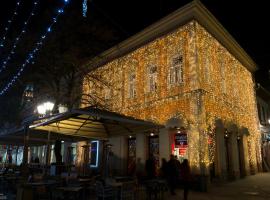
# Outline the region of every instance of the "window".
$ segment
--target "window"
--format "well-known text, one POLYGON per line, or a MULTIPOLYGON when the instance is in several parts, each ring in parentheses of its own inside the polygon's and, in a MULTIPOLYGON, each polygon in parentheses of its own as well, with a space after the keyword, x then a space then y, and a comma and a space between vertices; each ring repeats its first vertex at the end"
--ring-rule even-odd
POLYGON ((170 65, 169 74, 169 84, 172 85, 176 84, 183 83, 183 57, 181 55, 177 55, 177 56, 172 57, 170 65))
POLYGON ((111 89, 107 87, 104 89, 104 96, 105 100, 109 100, 111 97, 111 89))
POLYGON ((129 80, 128 79, 129 83, 128 94, 129 98, 134 98, 136 95, 136 91, 135 86, 136 88, 135 83, 136 77, 135 73, 132 73, 131 75, 130 73, 129 80))
POLYGON ((153 156, 153 157, 155 161, 156 166, 159 166, 159 137, 156 135, 152 136, 149 136, 149 157, 152 156, 153 156))
POLYGON ((149 67, 149 71, 148 84, 148 90, 149 92, 153 92, 157 90, 157 67, 154 65, 153 65, 149 67))
POLYGON ((90 166, 93 167, 98 167, 99 159, 99 141, 91 141, 90 152, 89 150, 90 154, 90 166))
POLYGON ((132 137, 128 139, 128 158, 127 162, 128 166, 127 168, 128 172, 127 171, 128 175, 130 175, 134 174, 136 167, 136 138, 132 138, 132 137))

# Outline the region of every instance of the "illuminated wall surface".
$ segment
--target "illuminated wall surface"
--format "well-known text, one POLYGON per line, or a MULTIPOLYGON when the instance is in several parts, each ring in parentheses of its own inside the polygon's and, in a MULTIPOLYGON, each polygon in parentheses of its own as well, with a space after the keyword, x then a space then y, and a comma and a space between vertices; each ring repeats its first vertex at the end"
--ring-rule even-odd
MULTIPOLYGON (((185 127, 189 130, 188 138, 189 142, 189 146, 188 153, 191 164, 197 166, 202 162, 207 165, 213 161, 214 144, 211 148, 207 143, 207 139, 211 136, 214 125, 216 119, 221 119, 225 125, 232 123, 236 124, 239 129, 244 127, 248 129, 249 133, 248 139, 250 165, 256 166, 257 160, 260 161, 259 144, 260 138, 253 85, 252 74, 212 36, 201 26, 197 22, 192 21, 174 31, 147 44, 126 55, 112 61, 90 73, 103 79, 107 84, 94 83, 85 78, 83 88, 83 93, 99 96, 107 105, 111 110, 141 119, 154 121, 161 124, 166 124, 167 120, 173 117, 177 117, 182 119, 185 127), (176 84, 169 84, 169 76, 170 63, 173 57, 181 54, 182 60, 183 81, 176 84), (149 93, 149 67, 157 66, 157 86, 155 91, 149 93), (130 97, 130 74, 136 74, 134 87, 135 93, 134 97, 130 97)), ((89 103, 82 102, 83 107, 89 105, 89 103)))

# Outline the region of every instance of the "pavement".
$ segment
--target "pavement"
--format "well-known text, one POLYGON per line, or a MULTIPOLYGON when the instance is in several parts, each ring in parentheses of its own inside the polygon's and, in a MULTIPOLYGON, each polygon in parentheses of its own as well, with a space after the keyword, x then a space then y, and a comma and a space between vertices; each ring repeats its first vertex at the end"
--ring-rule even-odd
MULTIPOLYGON (((208 187, 208 191, 204 192, 190 191, 189 193, 188 200, 270 200, 270 173, 259 173, 259 174, 248 176, 244 178, 230 182, 220 183, 222 182, 213 183, 208 187)), ((172 196, 168 191, 164 195, 164 200, 183 200, 183 190, 178 189, 180 190, 176 190, 176 195, 172 196)), ((13 200, 12 196, 5 197, 0 191, 0 200, 3 199, 13 200)), ((86 199, 92 200, 96 199, 93 195, 86 199)), ((136 199, 142 200, 146 199, 144 195, 144 199, 140 197, 136 199)))
MULTIPOLYGON (((270 200, 270 173, 259 173, 259 174, 248 176, 242 179, 236 180, 232 182, 220 183, 211 184, 207 192, 202 192, 190 191, 188 198, 188 200, 270 200)), ((173 196, 168 193, 167 192, 164 199, 173 200, 183 200, 183 190, 177 190, 175 196, 173 196)))

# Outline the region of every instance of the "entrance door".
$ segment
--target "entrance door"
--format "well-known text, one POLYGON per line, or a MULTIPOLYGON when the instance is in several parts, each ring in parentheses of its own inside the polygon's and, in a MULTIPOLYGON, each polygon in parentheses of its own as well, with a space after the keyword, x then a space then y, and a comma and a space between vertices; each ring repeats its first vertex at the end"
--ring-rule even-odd
POLYGON ((149 159, 151 155, 152 157, 153 155, 155 162, 155 166, 158 167, 159 167, 159 139, 158 135, 153 135, 155 136, 149 136, 149 159))
POLYGON ((226 168, 228 176, 230 175, 231 171, 231 165, 230 152, 230 148, 229 139, 230 139, 228 135, 229 134, 225 134, 224 140, 225 144, 225 154, 226 164, 226 168))
POLYGON ((240 177, 244 177, 245 176, 244 163, 243 148, 243 139, 241 137, 237 137, 237 145, 238 151, 239 165, 240 177))
POLYGON ((129 138, 128 141, 128 164, 127 168, 128 175, 134 175, 136 168, 136 138, 129 138))

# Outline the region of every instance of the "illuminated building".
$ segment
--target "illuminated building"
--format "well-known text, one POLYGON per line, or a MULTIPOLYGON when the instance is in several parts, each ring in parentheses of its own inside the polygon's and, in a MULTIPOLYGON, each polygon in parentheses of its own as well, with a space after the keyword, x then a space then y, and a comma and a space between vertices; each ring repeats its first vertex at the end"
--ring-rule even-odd
POLYGON ((259 125, 261 134, 262 150, 262 154, 263 164, 264 170, 269 171, 270 169, 270 120, 270 92, 259 84, 258 85, 257 83, 256 88, 257 105, 259 120, 259 125))
MULTIPOLYGON (((214 171, 215 176, 222 178, 233 178, 257 172, 261 165, 260 138, 253 78, 252 74, 256 69, 255 63, 207 9, 197 0, 181 8, 142 31, 103 53, 90 61, 87 65, 91 70, 91 74, 103 80, 106 84, 91 80, 85 76, 83 87, 82 108, 90 103, 86 101, 87 95, 91 94, 101 97, 99 101, 104 101, 111 110, 140 119, 153 121, 167 126, 158 133, 159 138, 159 159, 164 158, 169 159, 169 155, 173 153, 189 160, 193 173, 208 174, 214 171), (177 132, 187 134, 187 146, 183 140, 177 145, 177 132)), ((131 136, 136 138, 136 159, 140 158, 143 162, 148 158, 147 147, 147 136, 142 133, 135 133, 131 136)), ((128 145, 126 136, 113 138, 109 141, 114 145, 112 149, 117 156, 126 160, 128 145)), ((125 164, 121 164, 118 169, 124 169, 125 164)))

